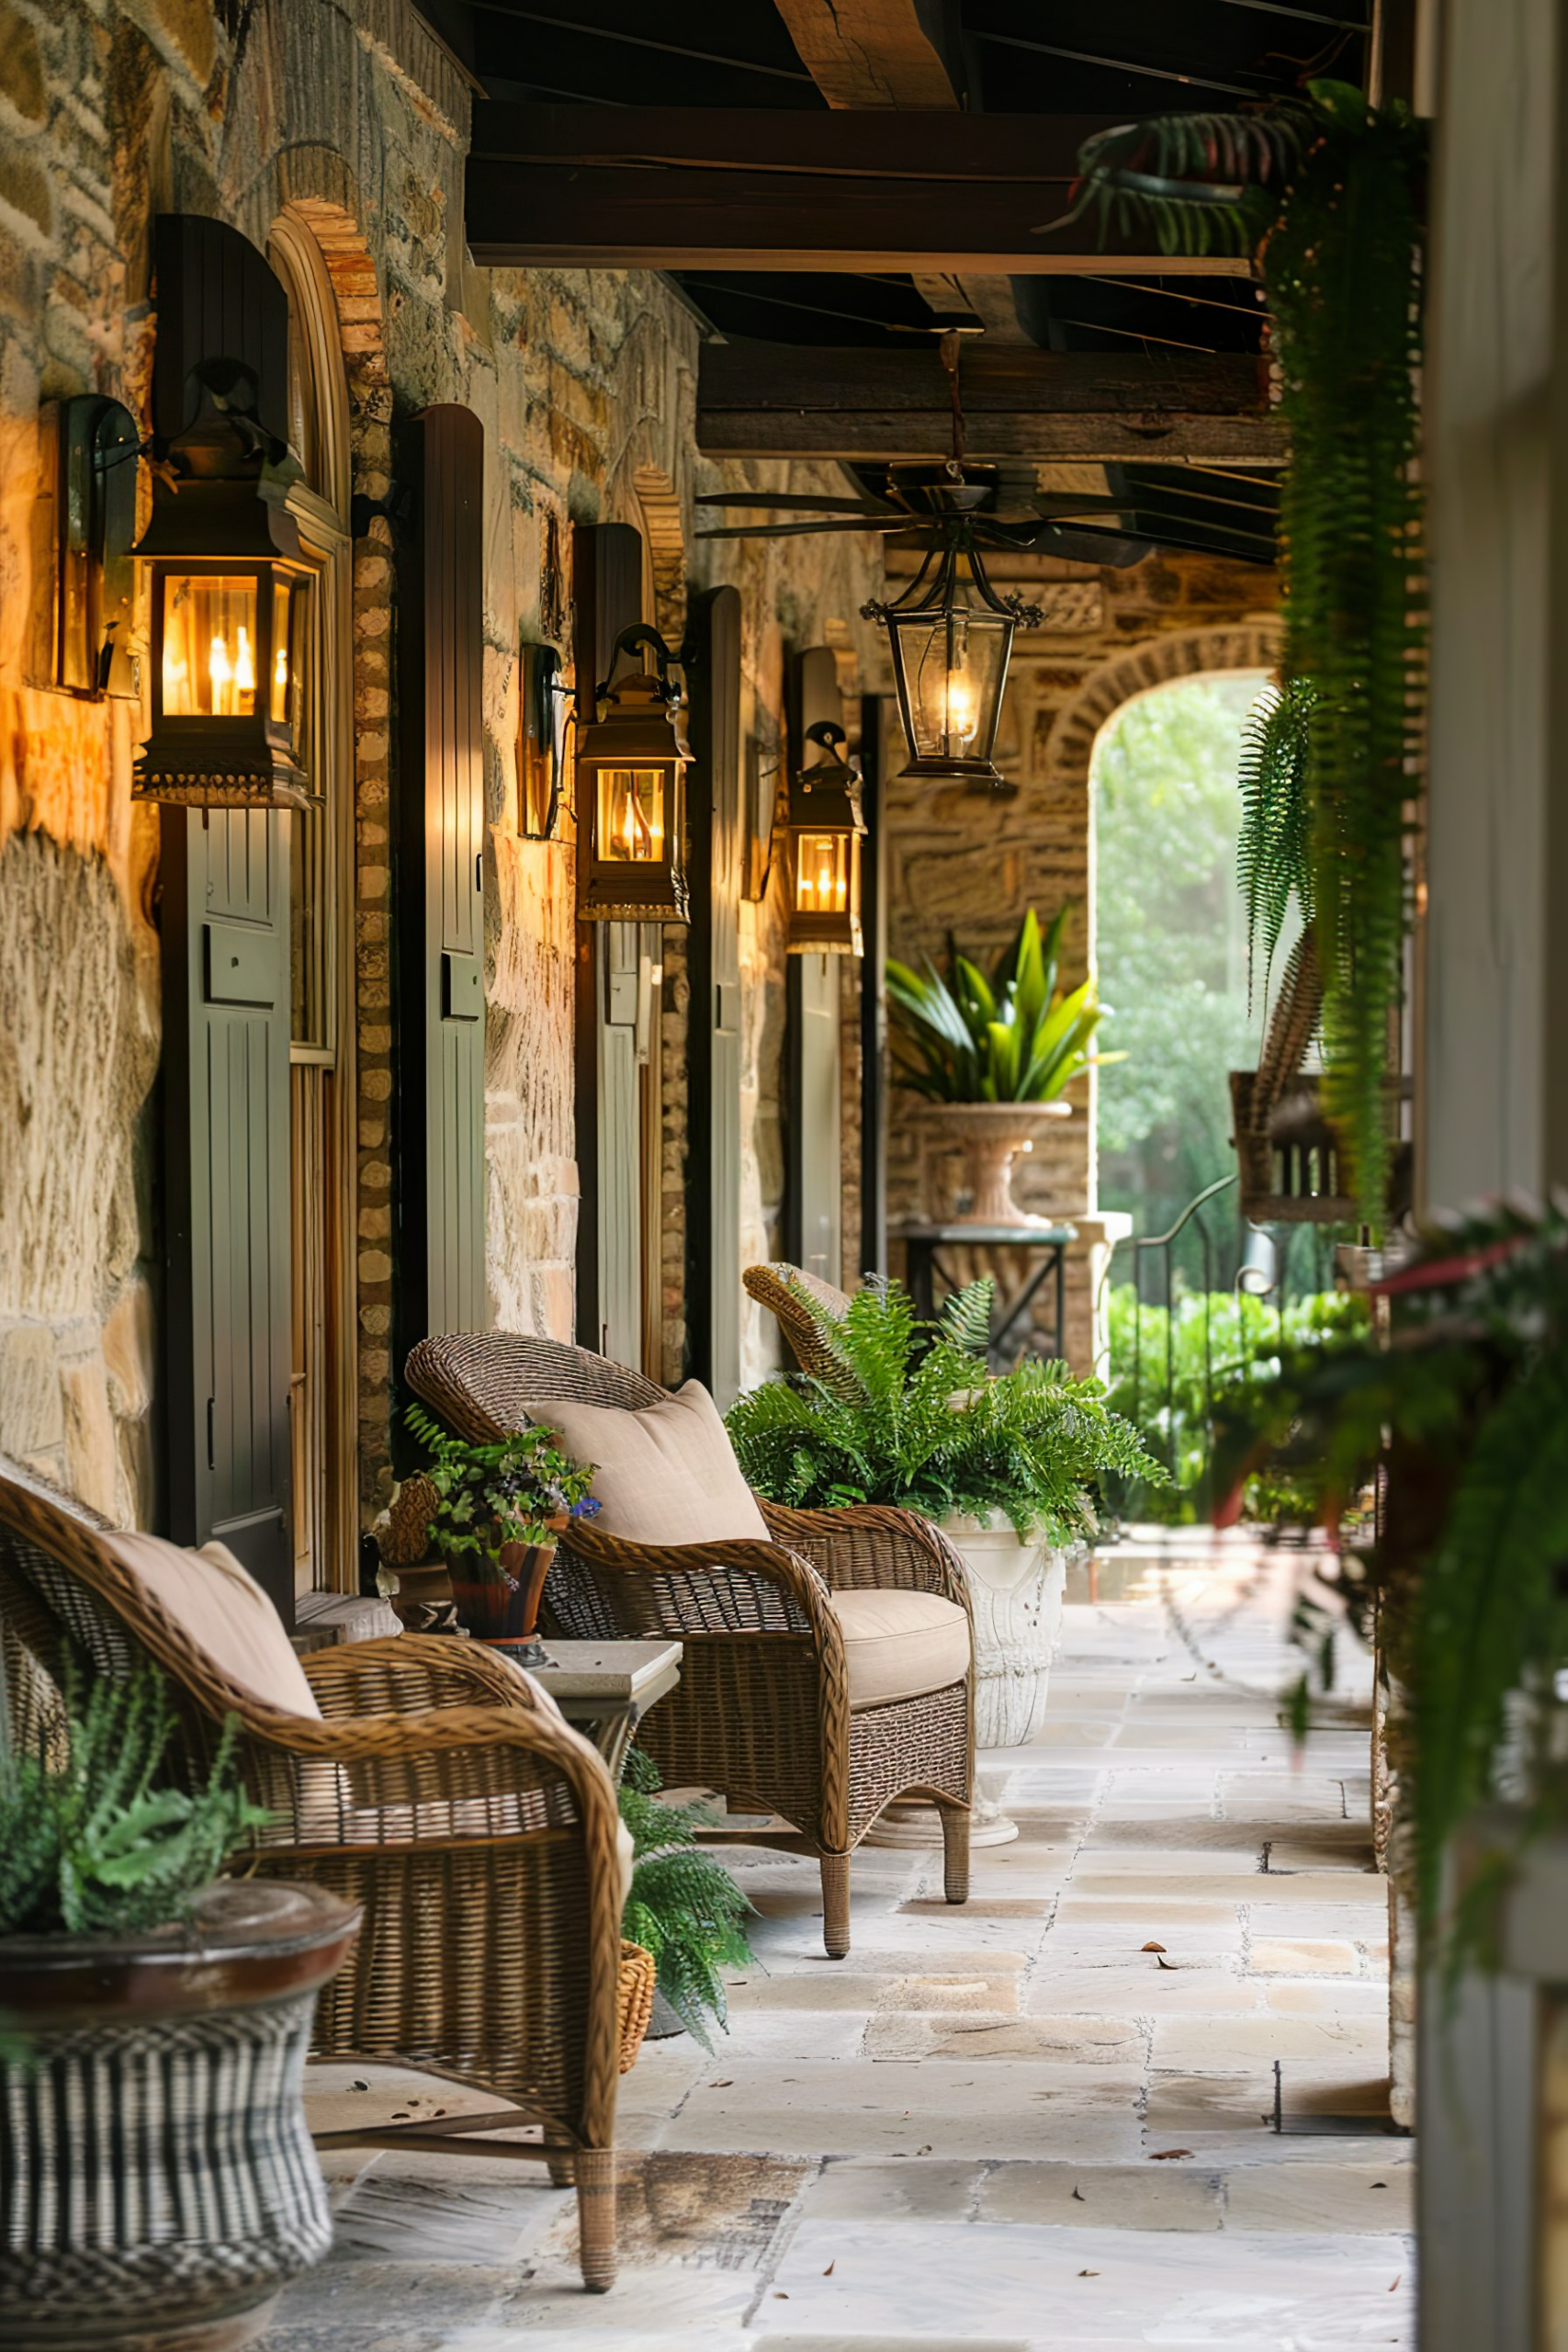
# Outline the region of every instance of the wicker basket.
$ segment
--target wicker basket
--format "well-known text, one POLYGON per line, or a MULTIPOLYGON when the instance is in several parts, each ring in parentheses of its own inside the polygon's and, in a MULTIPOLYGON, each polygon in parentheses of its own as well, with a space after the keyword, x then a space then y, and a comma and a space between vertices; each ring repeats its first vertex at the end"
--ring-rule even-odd
POLYGON ((618 1975, 618 2008, 620 2041, 619 2072, 624 2075, 634 2065, 646 2034, 652 2008, 657 1970, 654 1957, 644 1949, 623 1939, 618 1975))

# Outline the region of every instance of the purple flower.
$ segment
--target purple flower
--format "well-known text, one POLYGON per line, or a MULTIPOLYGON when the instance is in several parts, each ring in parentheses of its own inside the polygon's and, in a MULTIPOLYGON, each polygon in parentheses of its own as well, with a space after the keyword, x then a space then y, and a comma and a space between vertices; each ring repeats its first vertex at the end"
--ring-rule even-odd
POLYGON ((593 1516, 601 1510, 600 1500, 592 1497, 587 1497, 570 1506, 570 1516, 573 1519, 593 1516))

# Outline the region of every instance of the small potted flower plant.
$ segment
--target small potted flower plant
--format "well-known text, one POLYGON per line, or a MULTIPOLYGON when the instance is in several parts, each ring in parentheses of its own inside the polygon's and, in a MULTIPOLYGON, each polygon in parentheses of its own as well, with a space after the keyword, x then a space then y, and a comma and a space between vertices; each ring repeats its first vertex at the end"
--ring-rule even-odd
POLYGON ((593 1468, 567 1455, 548 1429, 526 1427, 492 1442, 471 1442, 451 1434, 415 1404, 407 1410, 407 1424, 432 1457, 423 1476, 428 1487, 428 1544, 446 1563, 459 1620, 471 1637, 502 1650, 524 1668, 549 1663, 536 1629, 539 1605, 558 1535, 573 1518, 592 1514, 599 1507, 590 1493, 593 1468))

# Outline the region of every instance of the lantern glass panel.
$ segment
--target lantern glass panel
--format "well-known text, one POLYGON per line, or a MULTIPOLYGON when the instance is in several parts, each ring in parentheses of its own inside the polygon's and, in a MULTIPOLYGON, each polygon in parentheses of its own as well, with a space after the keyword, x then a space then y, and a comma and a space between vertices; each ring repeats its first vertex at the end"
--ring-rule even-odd
POLYGON ((850 835, 842 831, 802 831, 797 834, 795 906, 799 913, 845 913, 850 908, 850 835))
POLYGON ((163 574, 162 707, 165 717, 248 718, 255 712, 258 583, 255 573, 171 572, 163 574))
POLYGON ((665 857, 667 771, 661 767, 611 767, 599 771, 595 856, 603 862, 660 865, 665 857))
POLYGON ((910 751, 920 759, 974 760, 988 758, 998 712, 1011 629, 1010 620, 957 605, 901 619, 898 631, 908 684, 909 713, 916 738, 910 751))

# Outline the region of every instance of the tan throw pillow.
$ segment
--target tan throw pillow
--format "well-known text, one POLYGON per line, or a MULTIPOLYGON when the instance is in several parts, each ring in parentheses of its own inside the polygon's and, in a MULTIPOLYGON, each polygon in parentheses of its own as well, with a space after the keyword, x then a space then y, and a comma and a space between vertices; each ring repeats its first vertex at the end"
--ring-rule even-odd
POLYGON ((120 1565, 145 1588, 221 1672, 269 1707, 320 1720, 321 1711, 282 1623, 263 1589, 222 1544, 214 1541, 194 1552, 144 1532, 116 1532, 101 1539, 120 1565))
POLYGON ((727 1540, 771 1540, 757 1503, 747 1486, 714 1401, 701 1383, 690 1381, 678 1392, 638 1410, 592 1406, 574 1400, 531 1400, 525 1408, 532 1422, 556 1430, 567 1453, 594 1465, 592 1492, 602 1508, 591 1524, 604 1534, 642 1544, 668 1546, 727 1540))

